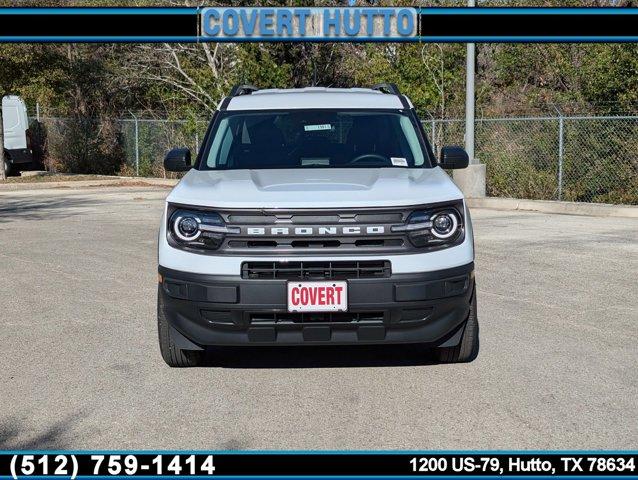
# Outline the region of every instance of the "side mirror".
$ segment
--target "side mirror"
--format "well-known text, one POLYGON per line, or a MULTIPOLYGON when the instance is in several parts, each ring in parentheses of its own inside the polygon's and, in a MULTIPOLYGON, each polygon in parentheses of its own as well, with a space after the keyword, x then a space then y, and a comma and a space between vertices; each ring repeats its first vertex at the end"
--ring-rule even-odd
POLYGON ((174 148, 168 152, 164 160, 164 167, 166 171, 175 172, 181 172, 190 170, 192 168, 191 163, 191 151, 187 148, 174 148))
POLYGON ((469 163, 469 156, 463 148, 456 146, 444 146, 441 151, 439 163, 439 166, 444 169, 462 169, 467 167, 469 163))

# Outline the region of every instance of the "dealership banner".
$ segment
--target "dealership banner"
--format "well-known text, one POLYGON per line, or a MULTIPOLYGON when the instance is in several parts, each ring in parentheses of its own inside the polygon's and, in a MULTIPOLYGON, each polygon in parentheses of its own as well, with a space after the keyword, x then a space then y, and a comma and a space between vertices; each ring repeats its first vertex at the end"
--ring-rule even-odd
POLYGON ((412 477, 417 476, 440 477, 479 477, 489 478, 512 477, 585 477, 590 478, 637 477, 638 452, 427 452, 166 452, 104 452, 40 451, 36 452, 0 452, 0 478, 31 478, 130 477, 134 476, 153 477, 169 476, 176 477, 298 477, 302 476, 325 477, 412 477))
POLYGON ((428 8, 358 6, 344 7, 230 7, 131 7, 123 8, 107 7, 31 8, 11 7, 0 8, 0 42, 563 42, 638 42, 638 8, 617 7, 565 8, 490 7, 428 8))
POLYGON ((344 40, 357 41, 391 39, 397 40, 417 36, 417 11, 413 8, 366 8, 352 7, 330 8, 263 8, 204 8, 201 13, 201 34, 204 39, 262 40, 266 39, 319 41, 320 40, 344 40))

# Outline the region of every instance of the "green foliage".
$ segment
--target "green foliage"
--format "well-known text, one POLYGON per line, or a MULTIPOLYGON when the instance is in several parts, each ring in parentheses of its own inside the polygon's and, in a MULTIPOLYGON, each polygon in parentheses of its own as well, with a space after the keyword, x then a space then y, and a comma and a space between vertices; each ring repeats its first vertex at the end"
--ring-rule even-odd
POLYGON ((480 124, 477 130, 477 150, 480 160, 486 164, 487 172, 487 190, 489 195, 519 198, 542 199, 556 199, 557 181, 557 170, 556 153, 558 149, 557 122, 549 121, 487 121, 480 124))
MULTIPOLYGON (((135 147, 132 143, 133 116, 172 120, 162 126, 139 123, 139 175, 164 175, 160 161, 167 149, 181 144, 196 151, 195 138, 203 139, 205 122, 234 83, 250 83, 263 88, 302 87, 312 85, 340 87, 367 86, 381 82, 395 82, 412 100, 422 118, 462 118, 465 98, 465 44, 338 44, 274 43, 270 44, 34 45, 0 45, 0 86, 4 94, 18 94, 26 100, 32 115, 37 101, 45 117, 69 118, 64 129, 54 122, 45 123, 47 129, 38 133, 47 163, 60 170, 74 172, 135 172, 135 147)), ((478 44, 477 49, 477 111, 479 116, 556 115, 556 107, 566 114, 635 114, 638 103, 638 44, 478 44)), ((564 199, 638 203, 638 133, 635 129, 583 130, 567 125, 563 194, 564 199)), ((534 198, 556 198, 556 126, 524 124, 509 127, 492 125, 477 132, 477 154, 488 165, 489 194, 534 198)), ((463 142, 462 124, 439 126, 433 140, 438 145, 463 142)), ((105 0, 69 0, 69 6, 94 6, 112 3, 105 0)), ((425 5, 458 6, 458 0, 426 0, 425 5)), ((597 0, 566 0, 563 5, 591 5, 597 0)), ((260 5, 290 5, 290 0, 262 0, 260 5)), ((170 0, 138 0, 137 5, 166 4, 170 0)), ((40 6, 57 4, 52 0, 35 0, 29 5, 40 6)), ((533 0, 535 6, 554 6, 553 0, 533 0)), ((530 4, 525 0, 509 0, 507 6, 530 4)), ((334 0, 314 3, 324 5, 343 4, 334 0)), ((292 0, 293 4, 309 4, 300 0, 292 0)), ((0 0, 0 5, 12 3, 0 0)))
POLYGON ((429 112, 436 116, 446 116, 446 106, 453 105, 460 106, 464 100, 464 45, 406 44, 361 45, 356 54, 347 58, 349 69, 352 73, 352 84, 366 86, 382 82, 396 83, 400 89, 408 94, 418 111, 423 114, 429 112))
POLYGON ((582 63, 580 72, 582 77, 581 89, 585 101, 603 107, 601 110, 611 113, 632 111, 638 103, 638 44, 614 44, 612 45, 600 45, 590 46, 582 63))
POLYGON ((118 171, 124 157, 121 134, 118 125, 112 121, 98 121, 83 117, 72 117, 58 123, 57 128, 48 129, 47 133, 49 161, 49 166, 52 170, 67 173, 89 173, 111 175, 118 171))
POLYGON ((65 103, 66 99, 60 97, 60 93, 64 91, 68 80, 68 73, 65 67, 66 62, 59 47, 53 47, 49 45, 30 45, 0 44, 0 61, 3 66, 0 70, 0 88, 4 94, 14 94, 19 95, 25 99, 29 105, 34 105, 37 100, 40 104, 57 107, 65 103))
POLYGON ((262 88, 289 88, 293 69, 293 63, 291 58, 287 62, 281 57, 285 57, 288 49, 282 48, 282 45, 274 45, 270 46, 263 44, 244 44, 238 47, 237 58, 238 56, 238 67, 235 73, 233 83, 237 83, 258 85, 262 88))
POLYGON ((565 125, 566 144, 564 166, 564 199, 574 201, 588 201, 610 203, 627 203, 638 204, 638 122, 606 122, 602 120, 566 120, 565 125))
POLYGON ((565 112, 622 113, 635 111, 638 100, 638 44, 504 44, 492 47, 489 58, 484 58, 484 70, 480 72, 479 81, 483 89, 488 92, 487 98, 492 100, 488 110, 493 112, 506 113, 524 110, 542 110, 554 112, 554 104, 565 112), (500 100, 497 105, 495 98, 500 100))
POLYGON ((554 173, 547 170, 538 168, 524 158, 509 156, 502 152, 500 155, 484 157, 488 176, 487 189, 488 196, 550 200, 555 199, 556 177, 554 173))

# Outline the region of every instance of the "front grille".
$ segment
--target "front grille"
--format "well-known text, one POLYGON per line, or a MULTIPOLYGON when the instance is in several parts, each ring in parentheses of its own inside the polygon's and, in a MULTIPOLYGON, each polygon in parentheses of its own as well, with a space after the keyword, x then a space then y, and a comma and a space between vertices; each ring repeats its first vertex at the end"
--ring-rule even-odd
POLYGON ((233 254, 258 255, 306 255, 335 253, 340 254, 369 254, 382 255, 404 253, 412 248, 404 232, 392 232, 392 226, 404 223, 415 207, 381 208, 289 210, 218 210, 228 226, 238 229, 236 233, 226 236, 218 251, 233 254))
POLYGON ((352 238, 343 238, 339 240, 330 240, 318 238, 314 238, 310 240, 292 240, 289 238, 282 238, 274 240, 238 240, 228 239, 226 246, 229 250, 252 250, 253 252, 257 249, 273 249, 284 250, 298 253, 302 251, 326 249, 347 249, 351 250, 356 249, 358 254, 366 251, 366 247, 368 250, 375 249, 381 249, 397 251, 401 250, 405 244, 404 240, 400 238, 386 238, 374 239, 352 238))
POLYGON ((294 262, 243 262, 241 271, 242 279, 270 279, 293 280, 327 280, 373 278, 388 278, 391 274, 391 265, 389 261, 332 261, 294 262))
POLYGON ((364 322, 379 323, 383 321, 383 312, 309 312, 307 313, 254 313, 250 314, 250 321, 252 325, 267 324, 297 324, 301 323, 305 324, 328 323, 359 323, 364 322))

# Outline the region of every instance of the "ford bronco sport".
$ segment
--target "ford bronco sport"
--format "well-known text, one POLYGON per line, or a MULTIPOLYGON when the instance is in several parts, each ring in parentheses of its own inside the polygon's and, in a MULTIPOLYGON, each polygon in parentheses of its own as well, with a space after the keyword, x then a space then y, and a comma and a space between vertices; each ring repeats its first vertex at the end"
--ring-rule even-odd
POLYGON ((251 86, 235 86, 215 112, 193 166, 189 149, 171 149, 164 161, 166 170, 188 172, 168 196, 159 234, 158 326, 160 351, 166 363, 174 367, 197 366, 207 346, 236 345, 289 345, 421 343, 440 362, 464 362, 473 360, 479 352, 472 227, 464 197, 443 169, 466 168, 469 156, 459 147, 443 147, 438 162, 410 100, 391 83, 370 88, 316 88, 259 90, 251 86))

